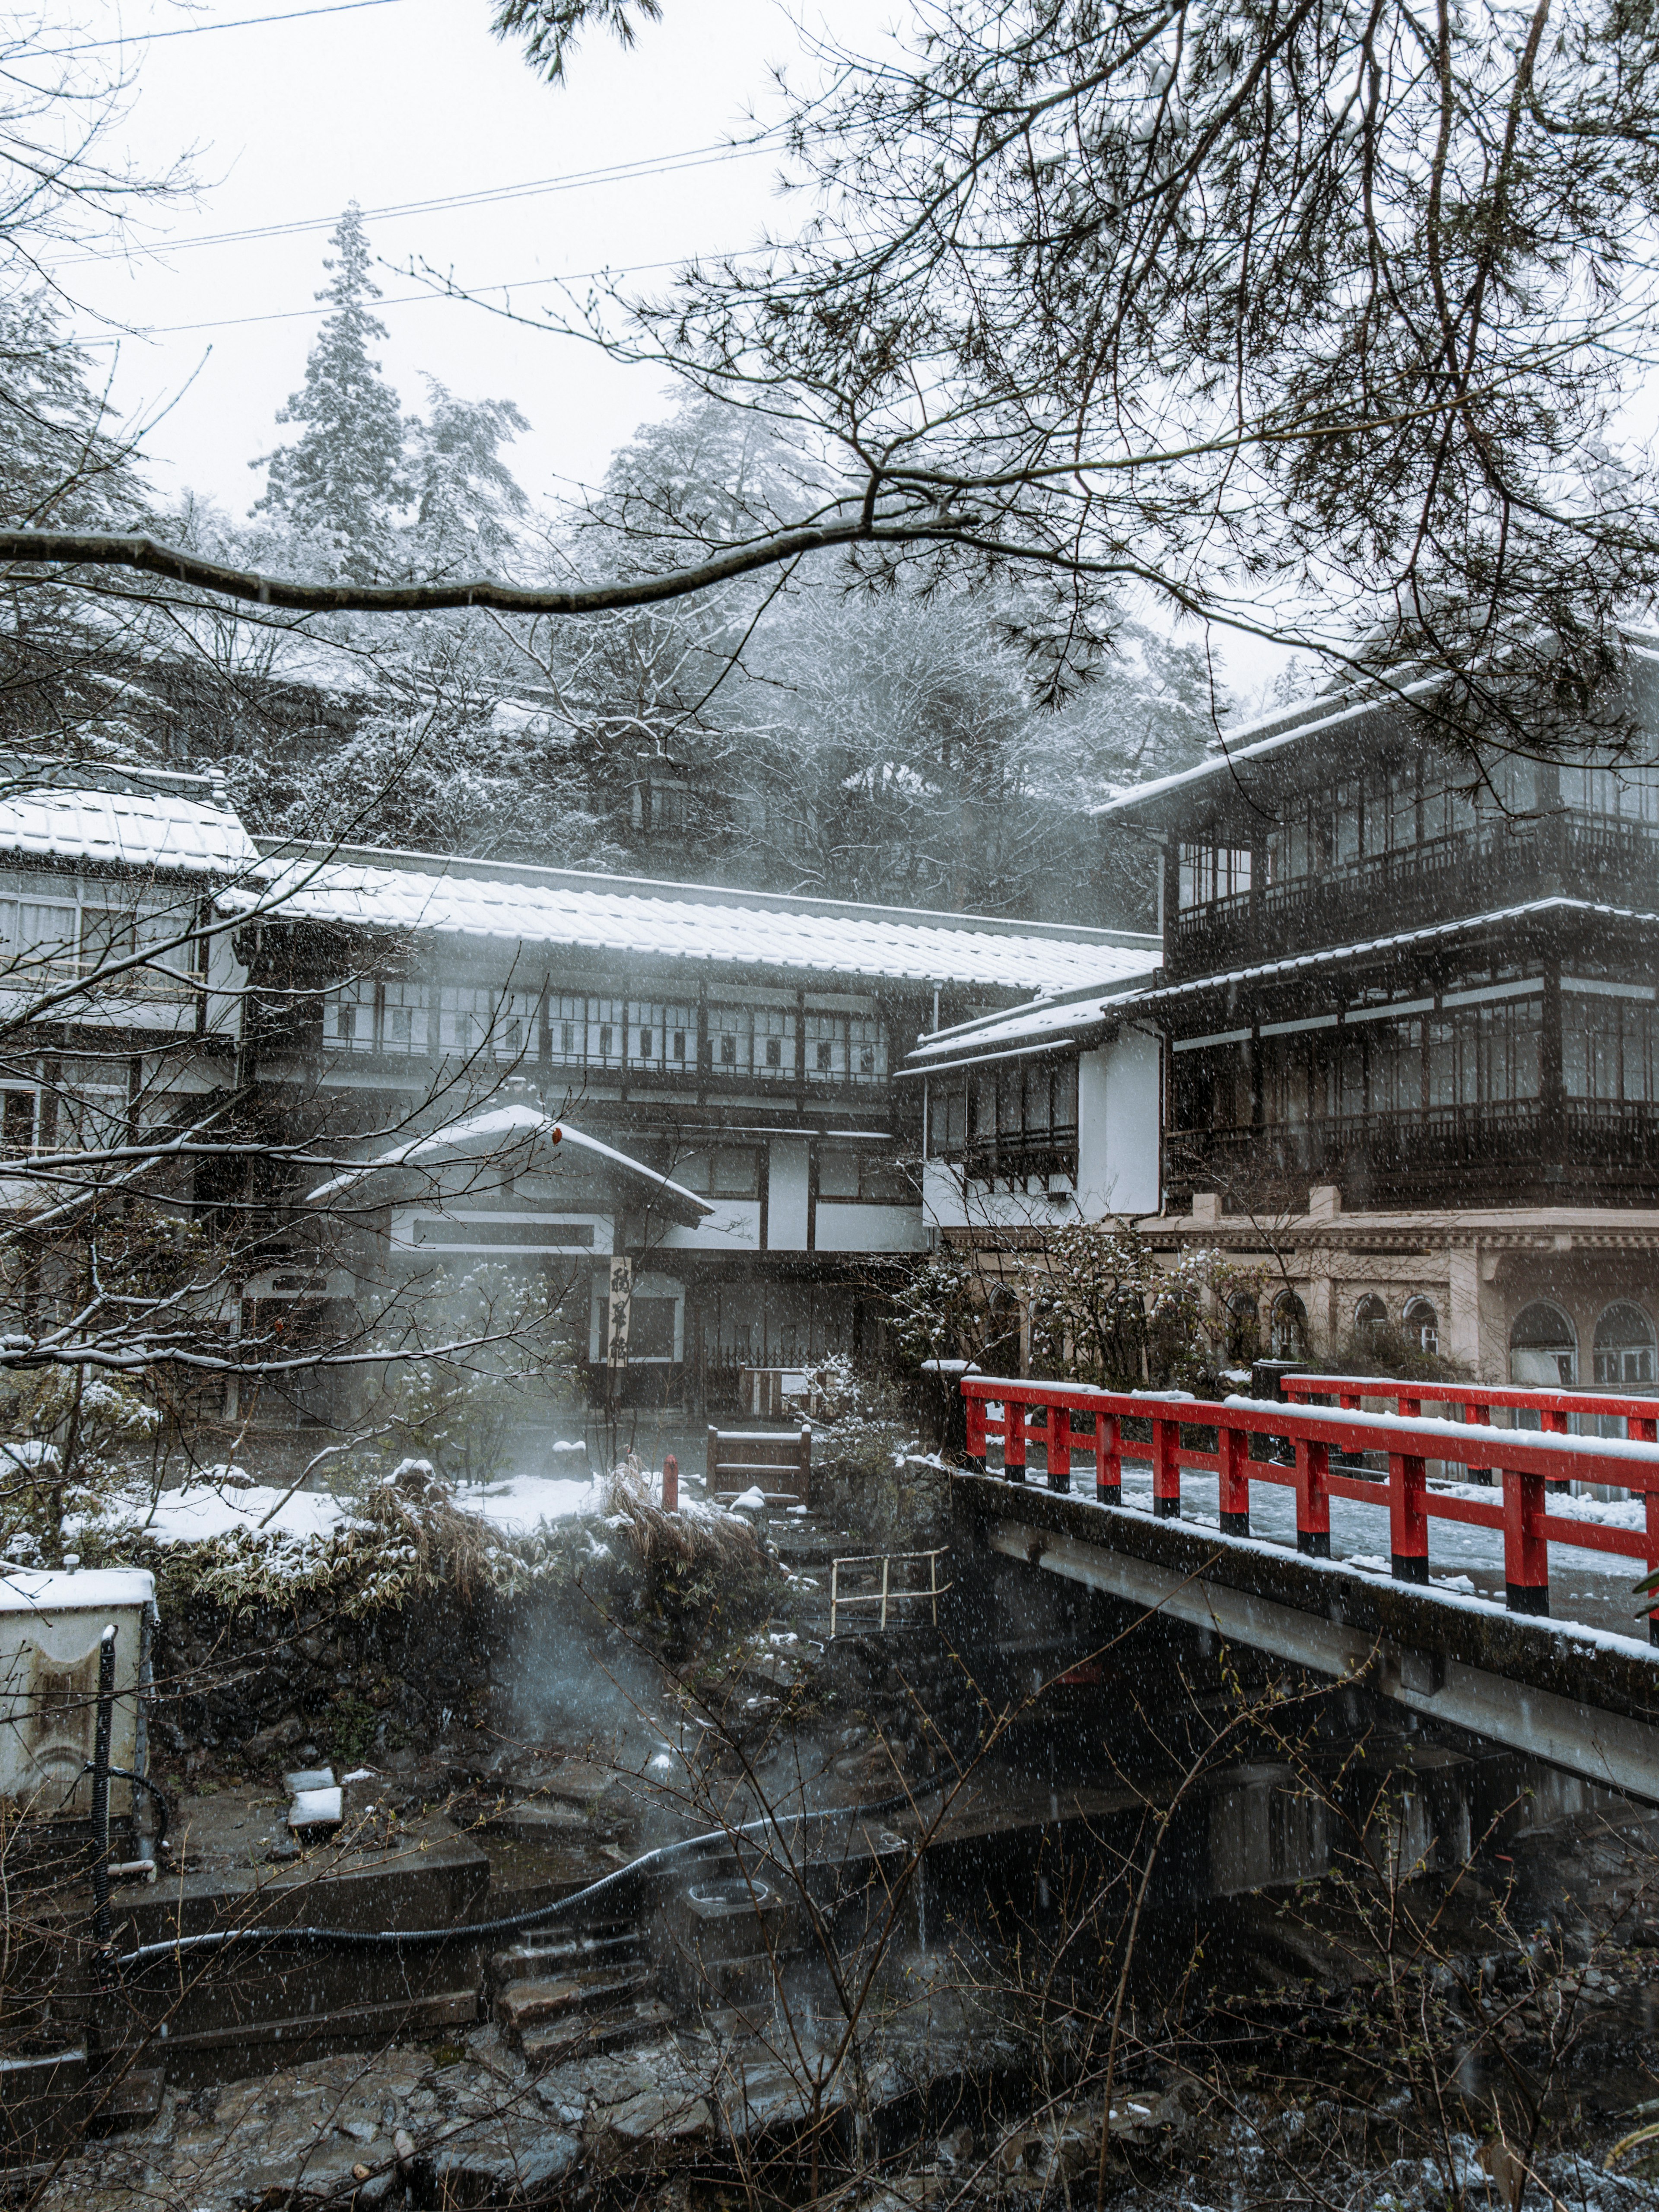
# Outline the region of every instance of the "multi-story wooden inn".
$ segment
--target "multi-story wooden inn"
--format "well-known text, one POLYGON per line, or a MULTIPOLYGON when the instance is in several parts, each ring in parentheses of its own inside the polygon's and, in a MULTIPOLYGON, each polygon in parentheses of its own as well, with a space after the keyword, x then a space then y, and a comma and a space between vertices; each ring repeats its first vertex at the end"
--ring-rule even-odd
POLYGON ((511 1179, 398 1203, 385 1222, 377 1266, 507 1261, 588 1271, 588 1358, 604 1370, 610 1259, 624 1255, 633 1266, 626 1394, 706 1405, 738 1367, 793 1364, 849 1348, 886 1273, 927 1248, 920 1188, 920 1098, 891 1072, 920 1031, 1020 1003, 1037 989, 1111 988, 1152 974, 1157 939, 1119 932, 903 909, 383 850, 265 845, 259 875, 222 894, 222 910, 252 915, 236 935, 252 994, 241 1045, 243 1077, 289 1129, 318 1129, 335 1152, 368 1160, 493 1100, 530 1101, 708 1205, 699 1217, 674 1219, 642 1204, 562 1203, 539 1170, 515 1193, 511 1179))
MULTIPOLYGON (((1197 1244, 1258 1258, 1271 1288, 1240 1329, 1291 1357, 1389 1325, 1467 1363, 1489 1381, 1652 1382, 1659 1312, 1659 768, 1644 759, 1559 764, 1509 757, 1477 769, 1437 743, 1427 719, 1389 702, 1328 696, 1258 725, 1193 769, 1121 794, 1100 811, 1161 848, 1164 966, 1150 987, 1101 994, 1077 991, 923 1043, 909 1061, 929 1092, 929 1198, 945 1236, 986 1243, 1078 1212, 1142 1214, 1141 1227, 1167 1253, 1197 1244), (1027 1087, 1076 1100, 1065 1136, 1037 1157, 1010 1121, 1027 1087), (1109 1136, 1098 1121, 1109 1079, 1144 1103, 1138 1152, 1121 1114, 1109 1136)), ((1631 674, 1641 722, 1653 731, 1659 658, 1632 647, 1631 674)))

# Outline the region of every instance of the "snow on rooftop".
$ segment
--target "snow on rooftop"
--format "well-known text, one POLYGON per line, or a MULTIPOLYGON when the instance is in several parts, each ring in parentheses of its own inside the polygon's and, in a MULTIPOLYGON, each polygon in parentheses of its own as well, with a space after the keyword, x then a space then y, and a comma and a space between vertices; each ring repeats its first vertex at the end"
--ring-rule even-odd
POLYGON ((711 1205, 656 1170, 527 1102, 513 1101, 466 1116, 426 1136, 408 1139, 330 1179, 307 1194, 308 1205, 325 1201, 388 1170, 431 1168, 467 1158, 516 1162, 524 1173, 524 1154, 539 1152, 544 1160, 555 1148, 634 1181, 642 1182, 678 1207, 690 1223, 715 1211, 711 1205))
POLYGON ((258 866, 259 856, 240 821, 230 809, 205 798, 163 788, 122 790, 58 787, 15 790, 0 798, 0 851, 64 860, 106 864, 133 871, 235 875, 258 866))
POLYGON ((1224 733, 1202 761, 1187 769, 1115 790, 1112 797, 1091 811, 1097 816, 1127 811, 1156 799, 1224 775, 1231 776, 1242 763, 1261 762, 1330 730, 1343 722, 1429 692, 1441 679, 1437 676, 1401 685, 1393 694, 1373 690, 1356 697, 1352 691, 1307 702, 1291 709, 1278 708, 1271 714, 1224 733))
POLYGON ((1074 1042, 1091 1029, 1135 1004, 1141 994, 1133 991, 1115 996, 1037 1001, 994 1018, 921 1038, 907 1058, 907 1072, 915 1073, 1030 1044, 1036 1047, 1074 1042))
MULTIPOLYGON (((823 902, 752 901, 692 885, 622 884, 610 889, 602 877, 584 879, 446 873, 441 867, 381 866, 354 856, 349 859, 279 859, 270 861, 262 905, 297 919, 643 955, 694 964, 778 968, 927 982, 953 981, 1030 992, 1104 987, 1146 974, 1158 957, 1154 950, 1104 941, 1095 933, 1046 933, 971 915, 929 917, 823 902)), ((237 892, 232 903, 252 904, 252 894, 237 892)))
POLYGON ((1313 951, 1225 971, 1217 971, 1143 994, 1144 1002, 1152 1005, 1211 990, 1381 952, 1390 951, 1550 912, 1577 913, 1648 923, 1659 922, 1659 914, 1621 908, 1553 894, 1502 909, 1462 916, 1454 921, 1313 951))

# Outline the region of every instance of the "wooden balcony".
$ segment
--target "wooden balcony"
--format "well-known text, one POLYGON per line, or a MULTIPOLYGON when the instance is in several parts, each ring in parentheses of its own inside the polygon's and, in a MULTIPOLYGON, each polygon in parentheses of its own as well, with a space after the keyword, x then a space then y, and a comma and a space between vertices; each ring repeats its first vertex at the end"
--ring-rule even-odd
POLYGON ((1537 1101, 1331 1116, 1301 1123, 1170 1131, 1167 1142, 1167 1178, 1176 1201, 1198 1190, 1218 1190, 1243 1208, 1305 1205, 1308 1184, 1334 1182, 1351 1206, 1655 1202, 1659 1197, 1659 1103, 1571 1101, 1552 1112, 1537 1101))
POLYGON ((1173 980, 1379 936, 1559 892, 1651 906, 1659 890, 1659 835, 1640 825, 1613 825, 1598 817, 1564 813, 1531 823, 1498 823, 1334 868, 1325 877, 1258 889, 1179 914, 1169 933, 1166 958, 1173 980))
POLYGON ((1023 1181, 1029 1177, 1076 1176, 1079 1164, 1078 1133, 1075 1126, 1058 1126, 1043 1132, 1010 1133, 973 1139, 955 1157, 969 1182, 1023 1181))

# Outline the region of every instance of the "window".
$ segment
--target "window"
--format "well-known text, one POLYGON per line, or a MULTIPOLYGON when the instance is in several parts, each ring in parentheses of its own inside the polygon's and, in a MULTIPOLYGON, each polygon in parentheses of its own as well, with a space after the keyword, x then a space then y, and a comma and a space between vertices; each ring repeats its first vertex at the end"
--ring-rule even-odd
POLYGON ((130 1115, 126 1086, 103 1082, 87 1082, 70 1079, 57 1094, 56 1144, 60 1150, 97 1151, 121 1146, 128 1142, 130 1115))
POLYGON ((756 1147, 715 1146, 689 1154, 667 1169, 671 1179, 697 1194, 713 1197, 757 1199, 760 1194, 761 1155, 756 1147))
POLYGON ((1369 1294, 1359 1300, 1356 1309, 1355 1323, 1357 1332, 1363 1338, 1372 1338, 1382 1333, 1388 1328, 1389 1316, 1386 1304, 1381 1297, 1375 1294, 1369 1294))
POLYGON ((370 1052, 374 1049, 374 984, 367 978, 356 978, 325 996, 323 1005, 323 1041, 325 1047, 343 1051, 370 1052))
POLYGON ((1659 826, 1659 769, 1650 763, 1630 763, 1615 765, 1567 765, 1559 769, 1562 802, 1571 810, 1589 815, 1606 825, 1659 826))
POLYGON ((1577 1381, 1577 1336, 1572 1322, 1561 1310, 1547 1301, 1535 1301, 1523 1309, 1512 1324, 1510 1338, 1510 1382, 1519 1387, 1553 1389, 1572 1387, 1577 1381))
POLYGON ((675 1356, 676 1324, 678 1301, 673 1297, 635 1297, 630 1299, 628 1348, 629 1360, 672 1360, 675 1356))
POLYGON ((1436 1355, 1439 1349, 1438 1312, 1431 1300, 1422 1296, 1415 1296, 1407 1301, 1402 1317, 1408 1338, 1414 1340, 1425 1354, 1436 1355))
POLYGON ((41 963, 72 963, 76 956, 79 925, 77 907, 72 902, 0 899, 0 957, 8 967, 20 963, 31 967, 41 963))
POLYGON ((37 1094, 32 1090, 7 1088, 0 1091, 0 1152, 13 1158, 27 1153, 33 1148, 37 1094))
POLYGON ((1598 1319, 1594 1337, 1594 1375, 1597 1384, 1621 1388, 1649 1387, 1656 1381, 1656 1337, 1653 1325, 1644 1310, 1632 1302, 1621 1301, 1610 1304, 1598 1319))
POLYGON ((1180 848, 1178 904, 1182 910, 1248 893, 1251 888, 1252 857, 1249 848, 1217 847, 1184 844, 1180 848))
POLYGON ((933 1157, 959 1153, 965 1143, 967 1127, 967 1091, 965 1079, 959 1077, 939 1079, 929 1085, 928 1151, 933 1157))
POLYGON ((428 1048, 427 988, 421 984, 393 981, 384 985, 381 1050, 394 1054, 424 1054, 428 1048))
POLYGON ((1307 1313, 1303 1301, 1294 1291, 1284 1291, 1275 1299, 1272 1311, 1273 1357, 1279 1360, 1297 1360, 1307 1357, 1307 1313))
POLYGON ((1224 1352, 1230 1363, 1236 1366, 1249 1365, 1260 1354, 1260 1326, 1258 1302, 1255 1295, 1248 1291, 1235 1292, 1228 1302, 1224 1352))

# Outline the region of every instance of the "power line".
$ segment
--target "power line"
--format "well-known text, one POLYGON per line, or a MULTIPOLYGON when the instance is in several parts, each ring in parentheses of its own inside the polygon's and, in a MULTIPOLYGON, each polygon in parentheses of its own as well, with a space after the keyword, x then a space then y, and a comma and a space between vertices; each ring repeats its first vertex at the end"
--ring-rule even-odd
MULTIPOLYGON (((361 210, 365 221, 388 221, 457 209, 482 207, 574 189, 653 178, 763 153, 777 133, 769 131, 754 141, 735 146, 722 142, 663 156, 417 201, 389 204, 361 210)), ((155 257, 195 248, 259 242, 331 229, 339 220, 338 213, 167 241, 137 250, 155 257)), ((134 249, 113 246, 67 257, 51 264, 55 270, 105 259, 133 258, 134 249)))
MULTIPOLYGON (((511 293, 682 267, 691 258, 724 260, 737 258, 732 253, 703 256, 684 255, 646 264, 502 282, 474 287, 465 292, 433 289, 376 301, 375 309, 447 300, 470 304, 486 293, 511 293)), ((73 340, 73 343, 84 348, 121 343, 126 337, 148 338, 322 317, 331 311, 325 301, 311 307, 171 325, 137 327, 131 331, 73 340)))
POLYGON ((40 50, 41 58, 56 58, 205 33, 322 16, 389 4, 399 4, 399 0, 331 0, 333 3, 224 22, 196 24, 168 29, 128 33, 58 48, 40 50))

